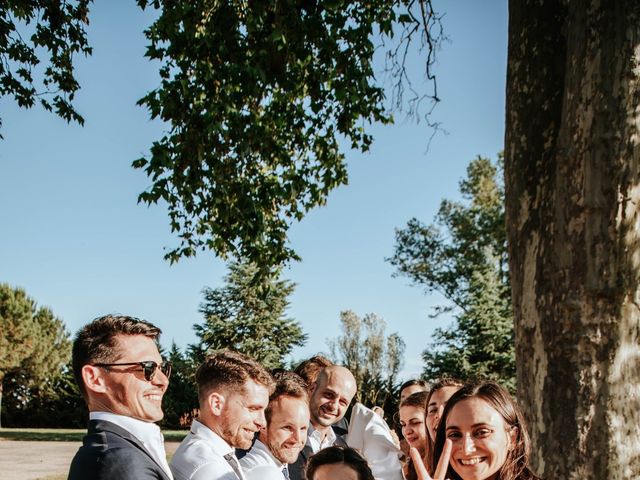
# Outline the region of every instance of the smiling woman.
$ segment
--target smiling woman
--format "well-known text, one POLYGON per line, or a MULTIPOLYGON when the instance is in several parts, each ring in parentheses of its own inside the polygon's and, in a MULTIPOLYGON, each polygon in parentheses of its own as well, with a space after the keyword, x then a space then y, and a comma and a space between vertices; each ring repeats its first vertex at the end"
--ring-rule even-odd
POLYGON ((538 478, 529 467, 530 442, 526 427, 519 409, 510 395, 504 388, 493 382, 482 382, 466 385, 450 398, 444 410, 437 432, 433 462, 438 462, 448 439, 451 443, 451 451, 447 478, 454 480, 537 480, 538 478))

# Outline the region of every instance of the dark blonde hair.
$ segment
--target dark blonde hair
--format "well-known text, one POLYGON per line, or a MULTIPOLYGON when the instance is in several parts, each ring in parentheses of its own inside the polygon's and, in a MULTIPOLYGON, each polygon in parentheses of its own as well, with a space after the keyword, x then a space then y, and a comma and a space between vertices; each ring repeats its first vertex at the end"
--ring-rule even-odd
POLYGON ((292 372, 283 371, 274 376, 275 380, 275 388, 269 399, 269 403, 265 411, 265 418, 268 424, 270 422, 271 418, 273 403, 282 397, 289 397, 303 400, 308 406, 309 400, 309 395, 306 382, 298 375, 292 372))
POLYGON ((196 371, 196 381, 198 388, 198 394, 201 404, 210 392, 220 389, 228 389, 232 391, 240 391, 248 380, 264 385, 271 393, 274 388, 274 380, 270 373, 259 363, 253 359, 241 353, 229 350, 220 350, 208 355, 196 371))
MULTIPOLYGON (((505 461, 498 473, 497 480, 539 480, 529 467, 530 441, 522 413, 514 400, 505 388, 492 381, 482 381, 467 384, 452 396, 448 401, 439 424, 435 442, 434 461, 432 465, 436 464, 442 452, 446 438, 446 421, 450 413, 457 403, 472 398, 479 398, 485 401, 500 414, 508 427, 517 429, 515 443, 507 454, 505 461)), ((446 477, 452 480, 462 480, 450 465, 446 477)))

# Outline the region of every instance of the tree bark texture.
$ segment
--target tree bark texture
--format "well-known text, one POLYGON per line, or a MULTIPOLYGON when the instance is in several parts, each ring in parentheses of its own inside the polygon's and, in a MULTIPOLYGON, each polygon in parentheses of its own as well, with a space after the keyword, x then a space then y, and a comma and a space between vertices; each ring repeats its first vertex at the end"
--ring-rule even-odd
POLYGON ((533 467, 546 479, 588 479, 607 480, 640 478, 640 0, 510 0, 505 159, 506 207, 513 301, 515 313, 518 394, 531 430, 533 467))

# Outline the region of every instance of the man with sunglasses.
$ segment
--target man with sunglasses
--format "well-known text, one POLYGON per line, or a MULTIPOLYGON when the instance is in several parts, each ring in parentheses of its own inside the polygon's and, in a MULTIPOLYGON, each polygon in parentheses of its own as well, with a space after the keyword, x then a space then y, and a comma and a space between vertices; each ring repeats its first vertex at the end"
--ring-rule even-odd
POLYGON ((149 323, 132 317, 108 315, 95 320, 81 329, 74 340, 72 356, 74 375, 87 404, 90 415, 88 433, 71 464, 68 480, 173 480, 166 459, 163 437, 156 423, 163 418, 161 402, 169 383, 170 365, 161 359, 157 346, 160 329, 149 323))

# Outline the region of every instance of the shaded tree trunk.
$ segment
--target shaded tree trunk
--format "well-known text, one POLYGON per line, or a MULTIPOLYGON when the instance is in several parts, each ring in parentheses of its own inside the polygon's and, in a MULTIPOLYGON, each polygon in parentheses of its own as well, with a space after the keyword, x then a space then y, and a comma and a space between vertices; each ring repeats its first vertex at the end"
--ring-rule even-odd
POLYGON ((604 1, 510 0, 505 159, 506 209, 515 322, 518 392, 532 432, 533 466, 547 479, 640 479, 640 33, 640 3, 636 0, 604 1))
POLYGON ((5 373, 1 371, 0 372, 0 428, 2 428, 2 424, 1 420, 2 416, 2 401, 3 387, 3 383, 5 375, 5 373))

